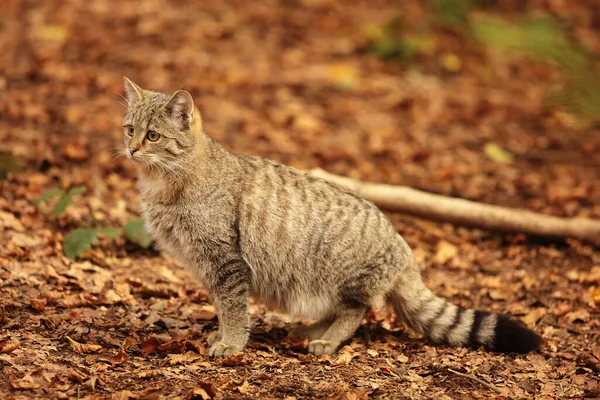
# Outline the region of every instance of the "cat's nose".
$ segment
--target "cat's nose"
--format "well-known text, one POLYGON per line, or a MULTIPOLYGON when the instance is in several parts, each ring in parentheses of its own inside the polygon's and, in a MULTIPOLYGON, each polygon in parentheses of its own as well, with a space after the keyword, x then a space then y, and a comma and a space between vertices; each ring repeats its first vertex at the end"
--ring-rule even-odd
POLYGON ((131 147, 130 146, 129 150, 132 156, 138 149, 131 147))

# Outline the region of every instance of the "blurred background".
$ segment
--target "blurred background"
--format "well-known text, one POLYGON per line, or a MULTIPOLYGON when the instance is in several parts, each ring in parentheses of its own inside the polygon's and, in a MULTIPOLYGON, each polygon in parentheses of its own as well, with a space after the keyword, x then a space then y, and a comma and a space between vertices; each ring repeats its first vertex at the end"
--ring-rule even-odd
MULTIPOLYGON (((169 92, 183 88, 192 93, 203 115, 208 133, 234 152, 259 154, 302 168, 319 166, 333 172, 374 181, 408 185, 436 192, 563 215, 600 215, 598 175, 600 140, 600 76, 597 69, 600 50, 600 5, 597 1, 489 0, 368 1, 337 2, 332 0, 238 1, 154 1, 66 0, 32 1, 4 0, 2 7, 0 53, 0 149, 18 158, 26 168, 44 173, 47 178, 66 187, 84 183, 119 200, 135 172, 129 164, 112 158, 121 143, 122 77, 127 76, 145 89, 169 92)), ((37 190, 35 182, 23 182, 22 190, 37 190)))
POLYGON ((399 328, 391 334, 391 314, 368 314, 367 323, 373 331, 368 355, 361 341, 353 342, 357 357, 334 362, 335 369, 306 359, 302 345, 284 341, 290 321, 253 305, 253 336, 244 362, 255 367, 232 369, 209 362, 202 337, 216 325, 215 315, 198 281, 169 258, 152 251, 138 214, 135 166, 116 157, 122 145, 123 75, 146 89, 167 92, 188 89, 202 113, 207 133, 233 152, 265 156, 301 169, 318 168, 359 179, 408 186, 441 194, 561 216, 600 218, 600 0, 529 0, 266 0, 262 1, 4 0, 0 2, 0 244, 0 354, 2 365, 0 388, 26 390, 45 398, 93 393, 97 377, 102 393, 135 392, 131 398, 142 398, 148 385, 166 386, 183 397, 208 375, 216 382, 197 390, 260 394, 259 398, 296 394, 309 398, 348 392, 348 381, 358 390, 403 393, 412 398, 432 398, 448 392, 455 398, 472 396, 473 383, 455 378, 450 385, 445 369, 476 365, 489 381, 508 382, 515 398, 593 397, 599 362, 600 255, 592 246, 573 240, 551 244, 521 235, 503 235, 433 222, 396 213, 386 213, 413 248, 431 289, 459 304, 513 314, 545 336, 549 357, 537 354, 514 363, 509 356, 430 346, 399 328), (273 379, 260 371, 277 369, 288 378, 273 379), (75 375, 65 369, 65 360, 80 367, 75 375), (81 343, 98 344, 95 350, 86 349, 81 343))

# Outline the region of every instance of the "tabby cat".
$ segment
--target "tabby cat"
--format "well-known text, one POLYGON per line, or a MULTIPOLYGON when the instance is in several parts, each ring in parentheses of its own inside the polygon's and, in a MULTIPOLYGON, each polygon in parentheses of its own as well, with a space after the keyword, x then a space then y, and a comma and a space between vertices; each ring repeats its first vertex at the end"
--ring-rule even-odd
POLYGON ((493 351, 526 352, 538 349, 542 338, 519 322, 502 315, 459 307, 433 294, 423 283, 418 266, 409 247, 382 212, 372 203, 327 181, 312 177, 301 171, 261 157, 233 155, 206 135, 200 114, 188 92, 179 89, 172 96, 142 89, 124 77, 124 89, 129 108, 123 122, 125 153, 138 166, 142 213, 149 231, 159 248, 175 256, 201 279, 208 291, 218 313, 219 329, 208 336, 211 356, 224 357, 244 349, 249 337, 248 297, 253 296, 266 304, 295 316, 317 321, 296 332, 309 338, 309 353, 318 355, 334 353, 341 343, 353 336, 369 307, 380 307, 387 301, 391 302, 398 316, 415 330, 434 342, 460 346, 482 346, 493 351))

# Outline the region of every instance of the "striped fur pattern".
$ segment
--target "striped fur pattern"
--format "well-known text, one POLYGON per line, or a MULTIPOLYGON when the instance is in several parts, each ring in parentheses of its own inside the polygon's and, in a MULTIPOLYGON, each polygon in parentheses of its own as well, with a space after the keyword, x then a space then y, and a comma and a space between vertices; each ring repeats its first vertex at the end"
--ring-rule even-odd
POLYGON ((211 356, 222 357, 242 350, 247 343, 249 330, 248 297, 252 296, 277 309, 316 322, 298 331, 309 338, 309 351, 315 355, 330 354, 355 333, 368 307, 381 307, 387 300, 392 303, 398 315, 411 327, 435 342, 459 346, 483 346, 492 350, 525 352, 539 347, 540 338, 520 323, 506 317, 482 311, 467 310, 449 303, 433 294, 422 282, 420 271, 408 246, 385 216, 370 202, 330 183, 307 175, 303 172, 263 158, 234 155, 205 135, 200 115, 189 93, 180 90, 171 96, 144 90, 125 78, 125 91, 128 102, 128 112, 123 121, 125 154, 138 165, 142 212, 149 230, 159 248, 175 256, 203 281, 218 312, 219 329, 208 336, 211 356))

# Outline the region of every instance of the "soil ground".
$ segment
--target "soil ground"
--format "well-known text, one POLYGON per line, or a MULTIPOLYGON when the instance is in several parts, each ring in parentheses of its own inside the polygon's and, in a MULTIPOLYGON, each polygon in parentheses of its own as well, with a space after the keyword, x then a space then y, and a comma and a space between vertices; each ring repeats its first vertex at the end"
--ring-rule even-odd
MULTIPOLYGON (((544 349, 527 355, 497 354, 480 350, 433 346, 395 321, 389 310, 371 311, 354 339, 335 356, 318 358, 308 355, 306 342, 285 338, 296 321, 253 304, 251 341, 243 354, 218 362, 207 357, 204 336, 216 326, 215 314, 199 281, 170 258, 125 240, 102 237, 97 245, 74 261, 63 256, 63 237, 76 227, 120 226, 139 215, 135 168, 125 160, 113 158, 122 142, 122 76, 127 76, 145 88, 168 92, 185 87, 196 99, 209 134, 233 152, 265 156, 299 168, 318 168, 364 180, 414 186, 428 191, 560 216, 600 218, 600 132, 545 104, 546 94, 557 76, 546 64, 489 51, 476 43, 466 43, 450 31, 436 31, 434 54, 407 65, 379 60, 367 51, 369 33, 399 12, 417 25, 429 16, 421 2, 308 0, 304 1, 165 1, 5 0, 0 8, 0 150, 18 156, 24 167, 0 181, 0 397, 9 399, 30 398, 147 399, 170 398, 548 398, 600 398, 600 253, 597 248, 574 240, 548 242, 522 235, 502 235, 388 213, 395 226, 414 249, 429 287, 457 304, 505 313, 519 318, 545 337, 544 349), (46 188, 85 185, 88 189, 58 218, 52 217, 47 206, 36 207, 33 202, 46 188), (496 144, 516 156, 512 163, 499 163, 484 153, 486 143, 496 144), (448 53, 458 58, 458 68, 446 72, 439 62, 448 53), (489 385, 450 372, 463 372, 489 385)), ((498 12, 508 15, 524 11, 542 11, 560 16, 575 37, 596 55, 600 54, 600 11, 595 1, 530 1, 498 1, 498 12)))

